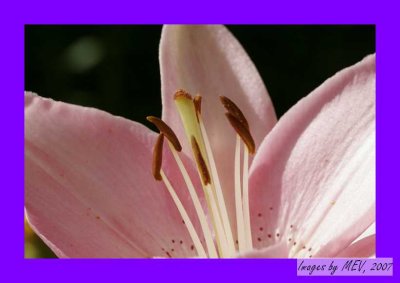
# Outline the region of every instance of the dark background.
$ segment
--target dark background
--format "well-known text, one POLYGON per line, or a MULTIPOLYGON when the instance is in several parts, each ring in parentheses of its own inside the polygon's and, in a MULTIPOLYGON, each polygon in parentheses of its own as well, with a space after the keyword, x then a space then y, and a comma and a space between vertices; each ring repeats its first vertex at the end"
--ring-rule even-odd
MULTIPOLYGON (((161 26, 29 26, 25 30, 25 89, 36 92, 42 96, 86 106, 91 106, 138 121, 145 121, 144 117, 150 114, 159 115, 161 111, 159 66, 158 61, 158 49, 161 31, 161 26)), ((375 27, 371 25, 345 26, 227 26, 241 43, 255 64, 261 75, 273 101, 278 116, 282 115, 300 98, 306 95, 338 71, 359 61, 368 54, 375 52, 375 27)))
MULTIPOLYGON (((161 116, 160 81, 158 58, 158 48, 162 26, 49 26, 27 25, 25 29, 25 89, 35 92, 42 96, 76 104, 95 107, 117 115, 141 122, 149 126, 145 119, 147 115, 161 116)), ((256 26, 227 26, 247 51, 263 78, 279 117, 301 98, 317 87, 328 78, 343 68, 354 64, 367 55, 375 52, 375 25, 339 26, 282 26, 264 25, 256 26)), ((45 257, 51 255, 40 248, 37 255, 45 257)))

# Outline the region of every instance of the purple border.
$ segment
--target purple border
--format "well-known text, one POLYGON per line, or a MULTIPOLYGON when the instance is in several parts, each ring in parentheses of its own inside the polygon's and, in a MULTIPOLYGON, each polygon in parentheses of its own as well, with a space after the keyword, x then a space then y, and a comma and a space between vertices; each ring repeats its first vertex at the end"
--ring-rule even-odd
MULTIPOLYGON (((167 260, 23 260, 23 253, 23 95, 23 58, 24 50, 23 43, 24 29, 23 25, 27 23, 276 23, 368 23, 377 25, 377 163, 377 223, 378 257, 393 257, 396 265, 398 256, 398 238, 395 232, 398 224, 395 207, 399 207, 399 190, 395 177, 399 175, 396 160, 400 159, 397 119, 400 112, 396 108, 399 99, 399 89, 394 84, 399 80, 398 69, 399 62, 398 49, 399 43, 396 8, 396 1, 382 1, 378 2, 338 0, 333 3, 325 1, 316 1, 306 6, 303 1, 264 3, 267 1, 246 1, 233 5, 231 1, 225 3, 209 1, 185 2, 172 6, 172 1, 164 1, 157 5, 149 2, 121 1, 116 0, 111 3, 103 3, 99 1, 82 1, 70 0, 66 4, 54 1, 31 1, 24 3, 2 3, 1 53, 3 92, 2 128, 3 168, 1 172, 4 183, 2 187, 2 245, 1 282, 15 282, 21 280, 52 282, 82 282, 111 282, 152 280, 183 281, 218 280, 224 282, 228 280, 267 282, 303 280, 321 280, 317 278, 296 278, 296 260, 227 260, 221 261, 167 260), (392 124, 397 130, 390 131, 392 124)), ((329 280, 342 280, 352 282, 371 282, 372 278, 356 278, 333 278, 329 280)), ((394 281, 394 277, 379 278, 379 282, 394 281)))

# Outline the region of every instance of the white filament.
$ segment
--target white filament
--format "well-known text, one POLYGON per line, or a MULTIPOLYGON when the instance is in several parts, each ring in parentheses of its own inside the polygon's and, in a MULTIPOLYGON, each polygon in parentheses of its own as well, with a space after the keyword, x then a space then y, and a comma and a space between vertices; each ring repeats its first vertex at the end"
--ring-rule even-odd
POLYGON ((240 168, 240 150, 241 140, 238 134, 236 139, 235 158, 235 174, 234 172, 235 178, 235 202, 236 212, 237 228, 238 240, 239 252, 244 252, 246 249, 245 232, 243 214, 242 191, 241 191, 240 168))
POLYGON ((252 242, 252 235, 251 231, 250 214, 249 199, 248 178, 248 166, 249 152, 247 146, 244 146, 243 170, 243 184, 242 182, 243 190, 243 206, 244 224, 245 232, 246 244, 246 248, 247 250, 251 250, 253 249, 252 242))
POLYGON ((216 166, 209 139, 200 114, 199 114, 199 122, 207 154, 211 172, 212 182, 216 196, 217 203, 223 226, 229 252, 233 256, 235 253, 235 247, 234 242, 233 235, 223 195, 221 185, 218 174, 216 166))
POLYGON ((209 256, 212 258, 217 258, 218 256, 213 240, 211 232, 209 227, 207 221, 205 214, 193 184, 177 152, 173 146, 169 141, 168 143, 171 151, 174 157, 181 172, 187 187, 195 208, 197 214, 199 219, 200 223, 205 239, 209 256))
POLYGON ((171 184, 162 169, 161 168, 160 173, 160 174, 164 183, 174 202, 178 209, 191 237, 199 257, 203 258, 207 258, 207 255, 202 245, 195 229, 187 213, 180 200, 171 184))

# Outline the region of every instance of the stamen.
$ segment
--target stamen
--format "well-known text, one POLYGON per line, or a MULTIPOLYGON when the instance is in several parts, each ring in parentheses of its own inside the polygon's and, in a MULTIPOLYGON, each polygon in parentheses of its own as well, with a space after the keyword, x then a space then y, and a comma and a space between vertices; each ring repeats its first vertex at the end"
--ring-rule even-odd
POLYGON ((184 207, 167 177, 166 176, 162 169, 161 168, 160 173, 161 177, 165 184, 167 189, 180 213, 182 218, 184 221, 193 242, 199 256, 199 257, 203 258, 207 258, 207 255, 202 245, 195 229, 184 207))
POLYGON ((245 144, 247 146, 249 153, 254 154, 255 152, 255 144, 253 139, 248 128, 235 116, 229 112, 227 113, 225 113, 225 114, 229 121, 232 126, 245 144))
POLYGON ((243 179, 242 183, 243 189, 243 210, 244 220, 245 232, 247 248, 249 250, 253 250, 252 239, 251 227, 250 216, 249 198, 248 179, 248 163, 249 155, 248 148, 244 146, 243 168, 243 179))
POLYGON ((193 99, 194 104, 196 112, 197 117, 199 120, 199 116, 201 113, 201 107, 202 97, 200 95, 196 95, 193 99))
POLYGON ((235 199, 237 219, 239 246, 239 250, 243 251, 245 249, 252 249, 252 241, 250 217, 248 189, 248 153, 255 153, 255 144, 250 132, 247 120, 240 109, 236 105, 233 101, 226 97, 220 95, 220 99, 223 105, 228 112, 225 114, 238 135, 235 153, 235 199), (240 137, 246 146, 244 150, 243 165, 243 172, 242 187, 240 187, 240 137), (242 234, 242 228, 244 231, 244 237, 242 234), (244 226, 240 229, 239 231, 239 226, 244 226))
POLYGON ((145 118, 147 119, 147 120, 155 125, 161 133, 163 133, 168 140, 172 143, 175 149, 175 151, 176 149, 179 153, 182 149, 181 145, 177 137, 173 131, 165 122, 158 118, 153 116, 149 116, 145 118))
POLYGON ((207 221, 205 214, 193 184, 186 169, 183 164, 183 163, 178 154, 171 143, 169 143, 170 148, 173 155, 181 172, 188 189, 196 211, 198 217, 200 222, 201 228, 202 228, 206 243, 208 252, 210 258, 217 258, 218 256, 217 252, 215 248, 211 232, 209 227, 207 221))
POLYGON ((238 239, 239 251, 243 253, 246 249, 245 238, 245 230, 243 217, 242 196, 240 181, 240 145, 241 143, 238 135, 236 140, 235 155, 235 169, 234 173, 235 179, 235 205, 236 209, 237 229, 238 239))
POLYGON ((161 132, 158 137, 154 146, 153 150, 153 154, 152 171, 153 175, 156 180, 161 181, 162 179, 160 172, 162 163, 162 159, 163 145, 164 136, 161 132))
POLYGON ((221 229, 224 233, 226 241, 226 256, 233 256, 235 253, 235 245, 233 239, 233 235, 230 224, 229 218, 226 207, 220 181, 218 175, 215 162, 208 137, 201 115, 201 107, 202 97, 198 94, 193 100, 195 107, 197 118, 200 128, 201 135, 202 135, 208 161, 209 166, 209 170, 211 174, 211 184, 213 195, 212 195, 215 200, 215 204, 217 208, 219 214, 221 218, 221 222, 223 226, 223 229, 221 229))
POLYGON ((230 255, 227 244, 225 233, 223 226, 222 221, 219 214, 217 203, 215 199, 213 191, 211 189, 210 184, 209 184, 205 186, 204 190, 209 206, 212 217, 213 224, 214 230, 215 228, 216 239, 220 254, 221 257, 229 257, 230 255))
POLYGON ((194 156, 196 160, 197 166, 200 173, 203 184, 203 185, 207 185, 210 184, 210 175, 204 159, 200 151, 199 145, 198 144, 194 136, 192 136, 191 139, 192 151, 193 149, 194 156))
POLYGON ((244 126, 249 130, 249 125, 246 118, 245 117, 242 112, 236 104, 228 98, 224 96, 220 96, 220 99, 223 105, 228 112, 229 113, 236 117, 240 122, 244 126))
POLYGON ((232 230, 230 224, 229 218, 226 207, 218 174, 214 158, 211 147, 205 127, 201 117, 200 112, 198 116, 199 120, 199 123, 209 161, 212 180, 212 184, 216 193, 217 204, 220 212, 221 218, 224 228, 226 238, 228 242, 228 247, 232 256, 235 254, 235 247, 232 230))
POLYGON ((191 237, 196 249, 199 256, 204 258, 208 256, 207 255, 202 245, 195 229, 188 215, 171 184, 165 174, 161 168, 162 164, 162 157, 163 147, 164 135, 162 132, 158 137, 154 147, 153 154, 153 165, 152 163, 153 174, 156 180, 162 180, 167 188, 175 204, 178 209, 191 237))

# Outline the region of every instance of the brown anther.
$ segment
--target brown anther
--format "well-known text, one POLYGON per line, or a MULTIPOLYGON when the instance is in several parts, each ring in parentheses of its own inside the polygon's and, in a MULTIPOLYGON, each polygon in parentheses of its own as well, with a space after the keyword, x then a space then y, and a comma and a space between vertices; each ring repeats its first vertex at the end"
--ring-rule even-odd
POLYGON ((195 105, 195 107, 197 117, 200 113, 201 115, 201 108, 202 96, 198 95, 196 95, 193 99, 194 107, 195 105))
POLYGON ((188 99, 192 100, 192 96, 187 92, 184 90, 180 89, 176 91, 174 95, 174 99, 181 98, 183 97, 188 99))
POLYGON ((191 137, 191 142, 192 148, 196 161, 201 177, 202 181, 204 185, 210 184, 210 175, 204 159, 202 155, 198 144, 194 136, 191 137))
POLYGON ((227 113, 225 113, 225 114, 229 121, 232 126, 240 137, 247 147, 250 154, 254 154, 255 152, 255 143, 248 128, 245 127, 234 115, 229 112, 227 113))
POLYGON ((152 171, 153 175, 156 180, 162 180, 162 177, 160 173, 162 163, 162 159, 163 145, 164 135, 161 133, 158 137, 154 146, 153 152, 153 156, 152 171))
POLYGON ((171 143, 174 147, 176 151, 180 152, 182 149, 181 145, 177 137, 173 131, 165 122, 158 118, 154 116, 147 116, 146 119, 157 127, 159 131, 165 135, 165 136, 171 143))
POLYGON ((244 126, 249 130, 249 125, 244 115, 237 105, 232 101, 228 98, 224 96, 220 96, 220 100, 223 105, 228 112, 229 113, 236 117, 243 125, 244 126))

